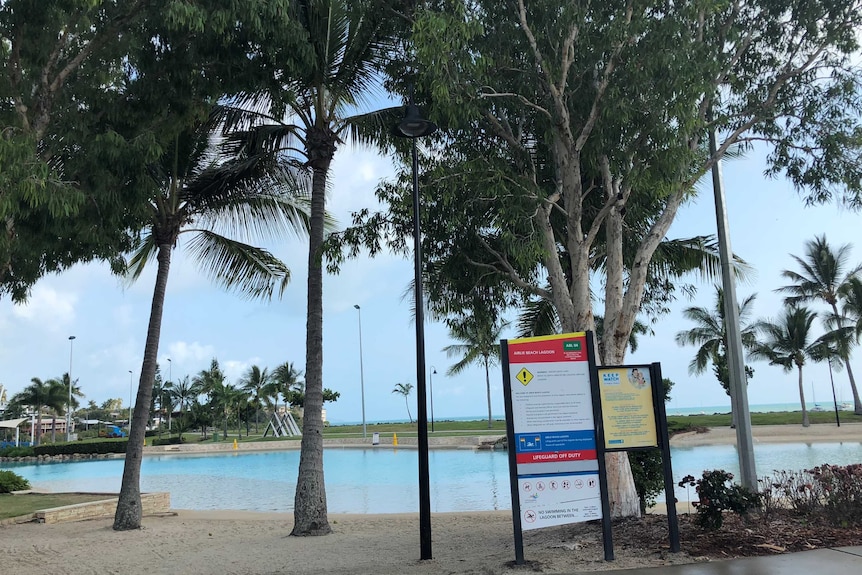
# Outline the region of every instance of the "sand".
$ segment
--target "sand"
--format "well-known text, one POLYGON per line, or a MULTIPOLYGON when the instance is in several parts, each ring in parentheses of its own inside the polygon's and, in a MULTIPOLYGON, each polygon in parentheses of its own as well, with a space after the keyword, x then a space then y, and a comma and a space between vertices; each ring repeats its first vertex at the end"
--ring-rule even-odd
MULTIPOLYGON (((112 532, 110 519, 51 525, 30 523, 0 527, 0 564, 2 572, 16 575, 71 574, 237 574, 396 574, 407 573, 465 575, 531 571, 510 566, 514 558, 512 522, 510 511, 432 514, 433 560, 420 561, 418 514, 382 515, 329 515, 333 533, 327 537, 299 538, 288 536, 292 527, 291 514, 240 512, 205 512, 177 510, 175 514, 144 518, 142 530, 127 532, 112 532)), ((599 528, 594 525, 582 524, 525 532, 525 558, 544 573, 586 572, 701 561, 684 553, 671 554, 665 549, 639 549, 634 551, 617 548, 615 562, 604 562, 599 528)), ((823 442, 862 441, 862 424, 844 424, 840 426, 759 426, 754 429, 755 442, 802 441, 823 442)), ((735 442, 735 430, 717 428, 702 434, 683 434, 672 439, 674 445, 702 445, 735 442)))

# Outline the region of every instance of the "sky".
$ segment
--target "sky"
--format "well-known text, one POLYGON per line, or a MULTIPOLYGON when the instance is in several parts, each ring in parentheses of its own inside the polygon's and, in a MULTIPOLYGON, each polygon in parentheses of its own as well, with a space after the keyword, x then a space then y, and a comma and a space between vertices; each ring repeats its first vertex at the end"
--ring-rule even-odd
MULTIPOLYGON (((153 265, 130 287, 111 275, 106 264, 76 265, 62 274, 45 277, 35 286, 27 304, 16 306, 7 300, 0 301, 0 381, 11 394, 23 389, 33 376, 45 380, 71 370, 85 395, 83 402, 120 398, 126 407, 139 378, 156 269, 153 265)), ((362 382, 364 378, 366 422, 399 420, 417 416, 415 390, 406 405, 403 396, 391 393, 397 383, 416 383, 415 329, 404 293, 413 275, 412 258, 384 255, 371 259, 363 257, 346 262, 340 274, 324 276, 324 385, 342 394, 337 402, 325 404, 332 424, 362 421, 362 382), (362 345, 363 378, 360 373, 360 336, 362 345)), ((158 357, 164 377, 176 380, 208 368, 212 358, 217 358, 232 384, 252 365, 273 368, 288 360, 304 371, 307 242, 295 239, 268 247, 289 265, 293 277, 282 299, 269 302, 249 301, 214 287, 179 250, 175 251, 168 284, 158 357)), ((856 240, 861 215, 834 206, 806 207, 787 181, 764 177, 765 153, 756 151, 723 165, 732 249, 756 270, 749 282, 738 286, 739 299, 757 292, 753 318, 775 317, 780 311, 782 296, 772 291, 784 283, 779 273, 795 265, 789 254, 803 254, 804 242, 825 233, 833 247, 856 240)), ((693 326, 682 317, 682 310, 691 305, 713 307, 713 284, 693 277, 688 280, 699 287, 693 301, 683 297, 652 325, 654 336, 641 336, 639 350, 627 357, 627 363, 661 362, 664 376, 675 381, 670 408, 727 406, 731 403, 709 370, 702 376, 689 376, 687 369, 696 349, 678 347, 674 335, 693 326)), ((479 365, 452 377, 445 373, 459 358, 448 358, 443 348, 453 343, 444 325, 428 321, 425 328, 426 358, 435 419, 486 415, 485 372, 479 365)), ((345 147, 337 153, 332 169, 328 209, 344 226, 350 222, 350 213, 363 208, 377 209, 374 186, 394 173, 393 161, 368 150, 345 147)), ((755 374, 748 387, 750 405, 798 402, 797 375, 762 362, 752 362, 755 374)), ((711 186, 706 180, 695 202, 682 208, 667 237, 672 238, 715 233, 715 217, 711 186)), ((827 366, 811 364, 804 369, 805 400, 823 405, 831 398, 827 366)), ((504 413, 500 366, 491 369, 492 411, 496 417, 504 413)), ((834 374, 839 400, 852 401, 845 371, 834 374)), ((851 251, 851 263, 862 262, 862 249, 851 251)), ((516 336, 513 327, 504 337, 516 336)))

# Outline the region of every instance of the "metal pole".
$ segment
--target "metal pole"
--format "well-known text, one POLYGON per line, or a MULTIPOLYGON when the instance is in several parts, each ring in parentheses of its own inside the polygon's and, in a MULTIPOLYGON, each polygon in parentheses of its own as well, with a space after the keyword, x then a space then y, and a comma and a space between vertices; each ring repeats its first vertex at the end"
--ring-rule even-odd
POLYGON ((71 419, 72 397, 72 374, 73 352, 73 343, 76 338, 77 337, 73 335, 68 337, 70 344, 70 356, 69 379, 68 400, 66 414, 66 442, 71 441, 71 419))
MULTIPOLYGON (((732 409, 736 417, 737 446, 741 479, 741 485, 753 491, 757 491, 757 482, 744 362, 734 274, 731 261, 732 255, 729 236, 727 215, 720 160, 713 164, 712 173, 718 238, 722 275, 722 283, 724 295, 724 308, 727 343, 732 409)), ((709 139, 709 147, 710 155, 715 157, 717 148, 715 132, 710 128, 709 139)))
POLYGON ((840 421, 837 400, 831 364, 832 362, 831 358, 826 362, 828 363, 833 399, 835 414, 836 423, 837 427, 840 427, 840 421))
POLYGON ((412 138, 412 147, 413 214, 415 311, 416 315, 416 349, 418 448, 419 461, 418 466, 419 477, 420 537, 421 559, 428 560, 432 558, 431 520, 430 513, 430 485, 425 371, 424 328, 424 310, 422 288, 420 220, 420 207, 418 185, 418 164, 416 138, 412 138))
POLYGON ((365 409, 364 378, 363 354, 362 339, 361 314, 361 309, 359 305, 355 303, 354 307, 358 312, 359 343, 360 361, 361 400, 362 419, 363 427, 363 439, 367 438, 367 431, 365 409))
MULTIPOLYGON (((173 409, 171 400, 169 402, 169 409, 172 410, 168 413, 169 433, 171 433, 172 427, 172 413, 173 409)), ((172 386, 172 362, 171 358, 166 358, 169 363, 169 379, 168 384, 172 386)))
POLYGON ((431 365, 431 371, 429 377, 429 386, 430 400, 431 422, 431 432, 434 432, 434 419, 433 396, 433 375, 437 373, 435 367, 431 365))

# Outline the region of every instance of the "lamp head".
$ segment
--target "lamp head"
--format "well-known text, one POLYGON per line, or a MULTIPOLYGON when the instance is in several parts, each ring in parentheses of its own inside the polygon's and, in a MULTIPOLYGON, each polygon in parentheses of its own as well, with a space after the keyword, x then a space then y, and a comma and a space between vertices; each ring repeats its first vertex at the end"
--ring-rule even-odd
POLYGON ((358 304, 354 304, 354 308, 358 310, 361 309, 359 305, 358 304))
POLYGON ((73 340, 76 339, 76 336, 72 335, 68 337, 69 340, 73 340))
POLYGON ((436 124, 423 118, 417 106, 411 103, 405 107, 405 112, 404 117, 395 129, 393 134, 399 137, 414 138, 426 136, 434 133, 437 129, 436 124))

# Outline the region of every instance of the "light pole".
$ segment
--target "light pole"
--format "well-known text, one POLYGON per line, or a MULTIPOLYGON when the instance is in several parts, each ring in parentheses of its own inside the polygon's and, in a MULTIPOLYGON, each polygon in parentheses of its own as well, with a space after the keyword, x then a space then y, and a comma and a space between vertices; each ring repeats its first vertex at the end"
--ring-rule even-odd
POLYGON ((129 399, 130 397, 129 406, 129 417, 128 415, 129 430, 131 430, 132 410, 132 400, 133 378, 133 371, 129 369, 130 379, 130 388, 129 399))
POLYGON ((435 366, 431 366, 431 370, 429 378, 430 405, 431 417, 431 432, 434 433, 434 420, 433 397, 433 375, 437 374, 435 366))
MULTIPOLYGON (((173 402, 169 401, 169 408, 171 410, 168 414, 169 433, 170 435, 172 424, 172 403, 173 402)), ((169 365, 169 378, 168 383, 170 387, 172 384, 172 362, 171 358, 167 358, 169 365)), ((163 392, 164 394, 164 389, 163 392)), ((163 409, 163 404, 162 407, 163 409)))
POLYGON ((411 88, 410 99, 403 118, 394 131, 394 135, 412 139, 412 183, 414 258, 414 277, 416 321, 416 349, 418 444, 418 468, 421 560, 432 560, 431 520, 430 513, 430 486, 428 450, 427 410, 426 401, 423 298, 422 291, 422 268, 420 222, 420 209, 418 183, 418 164, 416 139, 433 133, 438 128, 433 122, 423 119, 418 108, 413 102, 413 93, 411 88))
POLYGON ((354 307, 358 312, 359 342, 360 368, 361 394, 361 403, 363 432, 363 438, 367 438, 367 432, 365 410, 364 381, 363 353, 362 342, 361 310, 359 305, 355 303, 354 307))
POLYGON ((71 441, 71 418, 72 396, 72 371, 73 349, 73 343, 77 336, 72 335, 68 337, 70 344, 70 358, 69 379, 68 400, 66 414, 66 442, 71 441))

